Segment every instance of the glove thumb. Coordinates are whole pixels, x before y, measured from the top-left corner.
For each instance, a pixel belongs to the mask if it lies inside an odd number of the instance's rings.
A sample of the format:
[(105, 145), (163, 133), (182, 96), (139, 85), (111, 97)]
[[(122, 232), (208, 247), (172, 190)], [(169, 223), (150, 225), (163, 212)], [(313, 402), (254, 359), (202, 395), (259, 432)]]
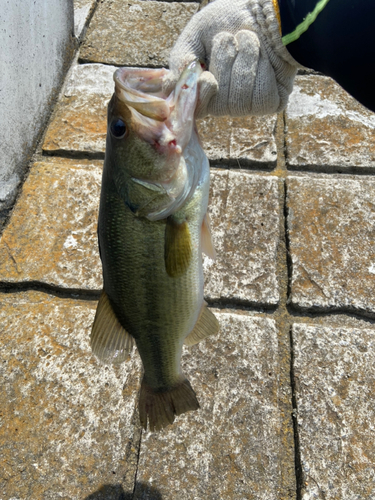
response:
[(211, 99), (215, 96), (218, 91), (218, 83), (215, 77), (212, 73), (208, 71), (204, 71), (198, 80), (198, 98), (195, 115), (196, 118), (203, 118), (209, 114), (208, 110)]

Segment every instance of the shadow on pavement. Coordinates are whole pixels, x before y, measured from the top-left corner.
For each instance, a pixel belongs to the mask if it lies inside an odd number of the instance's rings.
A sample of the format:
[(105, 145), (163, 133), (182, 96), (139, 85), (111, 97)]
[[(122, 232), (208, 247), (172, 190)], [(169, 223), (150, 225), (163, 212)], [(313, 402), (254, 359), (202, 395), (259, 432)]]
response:
[(125, 492), (121, 484), (111, 484), (103, 485), (96, 491), (84, 498), (84, 500), (162, 500), (162, 496), (160, 492), (154, 487), (150, 486), (145, 483), (137, 482), (134, 492)]

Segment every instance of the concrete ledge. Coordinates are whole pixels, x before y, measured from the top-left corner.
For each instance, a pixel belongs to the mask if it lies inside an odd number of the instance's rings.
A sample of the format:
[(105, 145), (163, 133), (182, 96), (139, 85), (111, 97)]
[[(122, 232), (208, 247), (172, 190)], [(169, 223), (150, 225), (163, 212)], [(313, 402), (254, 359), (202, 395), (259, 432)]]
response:
[(74, 46), (73, 27), (73, 0), (58, 0), (51, 2), (44, 0), (36, 2), (32, 0), (13, 0), (3, 3), (1, 7), (0, 54), (1, 80), (0, 109), (0, 141), (2, 152), (0, 159), (0, 225), (1, 223), (1, 210), (7, 209), (13, 202), (19, 185), (24, 176), (28, 163), (48, 117), (54, 99), (57, 95), (68, 64), (71, 60)]

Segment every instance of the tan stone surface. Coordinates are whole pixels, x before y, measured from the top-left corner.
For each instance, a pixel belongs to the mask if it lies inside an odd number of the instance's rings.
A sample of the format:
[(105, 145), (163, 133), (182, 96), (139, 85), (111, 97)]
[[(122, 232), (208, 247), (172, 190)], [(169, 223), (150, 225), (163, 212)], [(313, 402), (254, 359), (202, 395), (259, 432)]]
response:
[(348, 94), (331, 79), (324, 76), (310, 75), (297, 77), (295, 83), (286, 112), (286, 151), (288, 167), (295, 169), (310, 167), (314, 169), (343, 171), (353, 169), (375, 169), (375, 118), (374, 114), (361, 105)]
[[(159, 491), (163, 500), (212, 500), (216, 499), (237, 500), (247, 499), (282, 500), (295, 498), (295, 484), (293, 474), (286, 473), (293, 458), (293, 450), (288, 448), (281, 438), (282, 430), (280, 410), (278, 404), (279, 379), (278, 346), (275, 322), (267, 318), (244, 314), (215, 312), (219, 318), (221, 330), (217, 338), (208, 339), (188, 350), (183, 358), (183, 368), (197, 393), (201, 408), (178, 418), (174, 424), (160, 433), (143, 433), (137, 476), (137, 480), (150, 484)], [(142, 499), (142, 487), (136, 487), (134, 499)]]
[(80, 37), (82, 34), (88, 17), (92, 12), (96, 4), (96, 0), (74, 0), (74, 33), (76, 37)]
[[(0, 322), (1, 326), (0, 349), (0, 377), (1, 381), (0, 400), (0, 499), (31, 499), (46, 500), (61, 498), (73, 500), (80, 500), (107, 484), (115, 491), (119, 482), (125, 491), (132, 491), (137, 460), (137, 444), (134, 411), (139, 384), (140, 365), (137, 356), (133, 355), (130, 361), (116, 368), (102, 366), (90, 352), (89, 335), (95, 312), (96, 302), (57, 298), (36, 292), (0, 295)], [(120, 498), (118, 496), (106, 495), (107, 500)]]
[(80, 50), (80, 62), (97, 62), (119, 66), (134, 66), (157, 67), (167, 66), (169, 53), (178, 36), (191, 17), (199, 9), (199, 4), (195, 3), (147, 1), (108, 0), (100, 3), (91, 22), (83, 44)]
[[(43, 151), (49, 154), (80, 154), (84, 153), (104, 157), (106, 132), (106, 115), (108, 102), (112, 95), (114, 89), (113, 74), (117, 68), (100, 64), (84, 64), (75, 66), (72, 70), (67, 82), (63, 97), (58, 104), (43, 143)], [(220, 163), (231, 164), (237, 167), (252, 166), (263, 168), (270, 168), (275, 166), (276, 160), (275, 127), (276, 123), (276, 115), (271, 116), (235, 118), (225, 117), (209, 117), (198, 122), (198, 128), (205, 151), (211, 161)]]
[(36, 281), (60, 287), (101, 290), (101, 267), (96, 236), (97, 218), (102, 167), (102, 162), (95, 162), (61, 159), (51, 159), (33, 165), (8, 225), (0, 238), (0, 281), (11, 283)]
[[(69, 289), (98, 290), (102, 288), (101, 266), (96, 234), (102, 164), (98, 162), (54, 158), (35, 164), (32, 169), (11, 219), (0, 240), (0, 280), (7, 283), (38, 282)], [(218, 257), (216, 262), (205, 259), (206, 281), (205, 293), (211, 299), (237, 299), (248, 302), (271, 304), (277, 303), (279, 297), (276, 274), (276, 250), (278, 242), (278, 213), (277, 182), (275, 178), (270, 179), (241, 172), (218, 170), (213, 173), (210, 209), (212, 221), (213, 235)]]
[(205, 257), (204, 266), (206, 279), (205, 286), (205, 294), (210, 300), (223, 299), (270, 305), (278, 304), (279, 299), (276, 263), (276, 257), (279, 235), (278, 178), (253, 175), (243, 171), (223, 170), (213, 170), (211, 177), (211, 195), (209, 209), (217, 258), (215, 262)]
[(198, 121), (198, 130), (206, 153), (209, 159), (213, 162), (218, 162), (233, 165), (240, 168), (247, 166), (262, 168), (272, 168), (276, 166), (277, 152), (275, 139), (276, 115), (259, 117), (251, 116), (238, 118), (224, 117), (208, 117)]
[(71, 70), (64, 93), (55, 110), (53, 118), (47, 130), (43, 145), (43, 151), (49, 154), (64, 153), (87, 153), (99, 155), (104, 157), (107, 122), (107, 106), (114, 90), (113, 73), (117, 69), (113, 66), (108, 66), (100, 64), (90, 64), (86, 65), (75, 65)]
[(304, 325), (293, 325), (295, 391), (298, 410), (297, 417), (302, 467), (302, 480), (304, 488), (302, 492), (302, 500), (318, 499), (333, 500), (375, 499), (375, 424), (374, 400), (375, 396), (375, 329), (355, 329), (320, 327)]
[(292, 178), (287, 181), (288, 226), (292, 267), (292, 273), (290, 302), (299, 307), (314, 309), (329, 309), (352, 310), (373, 314), (375, 310), (375, 204), (375, 183), (369, 179), (351, 179), (319, 177)]

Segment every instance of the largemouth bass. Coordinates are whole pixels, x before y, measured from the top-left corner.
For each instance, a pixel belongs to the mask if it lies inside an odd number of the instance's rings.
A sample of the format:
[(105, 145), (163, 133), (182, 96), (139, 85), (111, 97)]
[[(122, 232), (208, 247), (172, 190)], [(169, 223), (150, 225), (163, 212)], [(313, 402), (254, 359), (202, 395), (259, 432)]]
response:
[(200, 408), (197, 398), (180, 365), (183, 344), (193, 345), (209, 335), (217, 333), (219, 328), (217, 320), (204, 301), (203, 288), (202, 251), (213, 257), (214, 252), (206, 216), (209, 190), (209, 165), (196, 133), (194, 115), (197, 97), (197, 80), (201, 71), (200, 64), (195, 62), (185, 69), (171, 96), (164, 96), (162, 90), (162, 80), (168, 71), (164, 69), (119, 69), (114, 73), (115, 92), (108, 106), (108, 127), (99, 214), (98, 233), (100, 255), (102, 260), (104, 289), (99, 301), (91, 335), (91, 344), (94, 354), (105, 363), (120, 363), (125, 361), (135, 342), (142, 360), (144, 372), (139, 401), (140, 420), (144, 429), (158, 430), (172, 423), (177, 415)]

